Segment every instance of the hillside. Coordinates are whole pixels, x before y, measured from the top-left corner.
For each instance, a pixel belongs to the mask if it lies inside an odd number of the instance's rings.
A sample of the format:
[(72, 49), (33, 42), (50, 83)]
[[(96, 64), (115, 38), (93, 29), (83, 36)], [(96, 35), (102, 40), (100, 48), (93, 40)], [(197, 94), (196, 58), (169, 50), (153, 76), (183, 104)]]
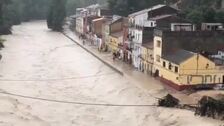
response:
[(212, 8), (216, 10), (219, 10), (224, 9), (224, 0), (172, 0), (170, 1), (175, 1), (175, 2), (180, 9), (184, 9), (193, 8), (193, 9), (203, 7)]

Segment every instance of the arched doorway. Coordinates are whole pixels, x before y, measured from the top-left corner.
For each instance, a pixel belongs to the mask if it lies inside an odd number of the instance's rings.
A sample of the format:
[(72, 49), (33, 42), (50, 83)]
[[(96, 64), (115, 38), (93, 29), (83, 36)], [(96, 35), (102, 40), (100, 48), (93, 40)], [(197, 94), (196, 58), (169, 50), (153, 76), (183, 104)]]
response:
[(158, 68), (155, 72), (154, 77), (159, 77), (159, 71)]

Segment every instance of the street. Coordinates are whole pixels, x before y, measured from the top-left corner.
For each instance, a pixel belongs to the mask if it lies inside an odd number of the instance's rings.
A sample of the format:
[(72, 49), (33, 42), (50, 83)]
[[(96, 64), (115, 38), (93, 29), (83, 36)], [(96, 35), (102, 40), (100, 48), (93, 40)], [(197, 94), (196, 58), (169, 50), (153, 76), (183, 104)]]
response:
[[(6, 40), (5, 47), (1, 52), (3, 57), (0, 63), (0, 91), (18, 95), (16, 96), (0, 93), (0, 126), (193, 126), (220, 126), (223, 122), (207, 118), (195, 117), (193, 112), (185, 110), (162, 108), (151, 106), (107, 106), (105, 104), (125, 105), (156, 105), (158, 100), (151, 96), (162, 96), (164, 93), (163, 89), (156, 91), (152, 89), (152, 91), (140, 88), (135, 84), (140, 82), (134, 82), (122, 76), (104, 64), (74, 43), (62, 34), (48, 30), (44, 21), (34, 21), (13, 27), (13, 35), (3, 36)], [(76, 102), (83, 103), (104, 104), (106, 106), (74, 104)], [(142, 85), (150, 85), (150, 81), (148, 83)]]

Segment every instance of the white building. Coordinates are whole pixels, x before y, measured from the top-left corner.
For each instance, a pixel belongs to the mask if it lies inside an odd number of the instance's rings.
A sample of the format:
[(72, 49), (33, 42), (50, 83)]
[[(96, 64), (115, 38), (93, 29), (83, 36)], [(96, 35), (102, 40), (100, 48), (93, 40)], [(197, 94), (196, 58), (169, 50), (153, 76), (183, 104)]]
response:
[(201, 25), (202, 30), (208, 31), (219, 30), (223, 30), (223, 28), (224, 28), (222, 23), (202, 23), (202, 27)]
[(129, 36), (130, 40), (129, 45), (131, 49), (132, 47), (132, 58), (133, 62), (132, 62), (134, 67), (140, 69), (140, 64), (141, 58), (140, 60), (141, 52), (142, 52), (141, 49), (143, 38), (143, 29), (146, 28), (152, 28), (156, 27), (156, 22), (148, 19), (157, 16), (167, 14), (176, 14), (178, 10), (175, 9), (165, 5), (157, 5), (147, 9), (131, 14), (128, 16), (129, 20)]
[(214, 55), (211, 57), (219, 59), (224, 60), (224, 50), (220, 51), (222, 50), (219, 50), (217, 55)]
[(196, 29), (195, 25), (194, 25), (190, 23), (171, 23), (171, 31), (195, 31)]

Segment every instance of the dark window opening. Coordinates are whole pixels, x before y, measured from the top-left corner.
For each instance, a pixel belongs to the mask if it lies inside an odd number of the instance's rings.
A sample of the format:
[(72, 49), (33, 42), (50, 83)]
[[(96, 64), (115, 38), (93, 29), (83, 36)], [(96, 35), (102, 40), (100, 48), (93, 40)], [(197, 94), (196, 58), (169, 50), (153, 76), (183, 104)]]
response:
[(163, 67), (166, 67), (166, 63), (167, 62), (163, 61)]
[(179, 70), (177, 66), (175, 66), (175, 73), (178, 73)]
[(224, 83), (224, 75), (223, 77), (223, 85)]
[(169, 70), (173, 69), (172, 68), (172, 66), (170, 62), (169, 64)]

